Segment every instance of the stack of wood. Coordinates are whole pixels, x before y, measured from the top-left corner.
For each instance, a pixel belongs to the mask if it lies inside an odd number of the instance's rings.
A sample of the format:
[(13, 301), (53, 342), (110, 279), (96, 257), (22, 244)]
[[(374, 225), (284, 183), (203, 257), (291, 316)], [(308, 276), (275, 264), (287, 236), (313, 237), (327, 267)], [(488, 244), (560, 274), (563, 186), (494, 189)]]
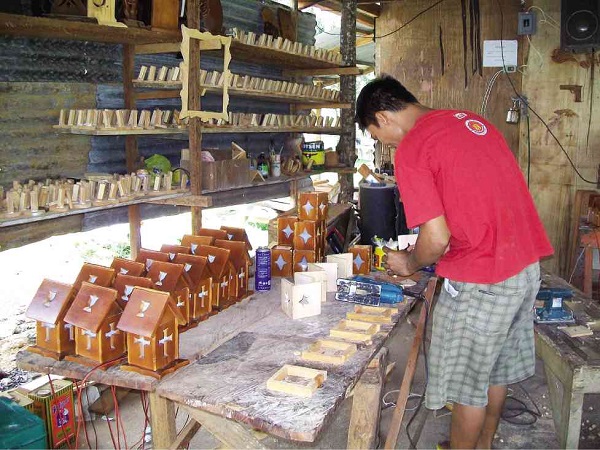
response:
[(115, 205), (119, 203), (150, 195), (161, 195), (185, 190), (188, 179), (187, 174), (181, 173), (180, 186), (173, 186), (173, 172), (170, 171), (162, 174), (155, 174), (153, 182), (145, 170), (140, 172), (122, 175), (91, 175), (86, 179), (77, 181), (73, 179), (46, 179), (44, 183), (31, 180), (25, 184), (13, 180), (13, 187), (0, 197), (3, 201), (1, 211), (4, 218), (41, 214), (46, 211), (59, 212), (100, 206)]
[(235, 113), (229, 112), (229, 125), (249, 127), (255, 126), (268, 127), (305, 127), (334, 128), (339, 127), (340, 118), (312, 114), (308, 115), (296, 115), (270, 114)]
[(135, 110), (121, 109), (117, 110), (105, 109), (101, 110), (95, 109), (61, 109), (59, 117), (59, 124), (54, 127), (58, 129), (105, 130), (105, 131), (144, 130), (183, 128), (187, 125), (187, 119), (180, 119), (180, 110), (163, 110), (159, 109), (149, 110)]
[(310, 45), (304, 44), (279, 37), (275, 38), (271, 35), (267, 34), (258, 35), (253, 32), (241, 30), (233, 27), (232, 32), (234, 40), (241, 43), (249, 45), (277, 50), (284, 52), (313, 58), (339, 64), (342, 62), (342, 57), (340, 52), (324, 49), (320, 49)]
[(325, 238), (327, 226), (328, 197), (326, 193), (310, 192), (301, 192), (298, 198), (298, 210), (297, 215), (291, 215), (278, 218), (277, 223), (277, 245), (272, 248), (272, 276), (290, 277), (295, 272), (307, 272), (309, 263), (321, 262), (324, 256)]

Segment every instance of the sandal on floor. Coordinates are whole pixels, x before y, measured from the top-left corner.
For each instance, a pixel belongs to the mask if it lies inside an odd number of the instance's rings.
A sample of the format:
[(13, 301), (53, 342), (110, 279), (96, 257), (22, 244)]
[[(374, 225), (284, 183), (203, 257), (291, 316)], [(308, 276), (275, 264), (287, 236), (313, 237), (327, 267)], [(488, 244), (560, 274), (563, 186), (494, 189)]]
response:
[(441, 441), (443, 442), (439, 442), (436, 446), (436, 450), (446, 450), (451, 449), (450, 442), (451, 441)]

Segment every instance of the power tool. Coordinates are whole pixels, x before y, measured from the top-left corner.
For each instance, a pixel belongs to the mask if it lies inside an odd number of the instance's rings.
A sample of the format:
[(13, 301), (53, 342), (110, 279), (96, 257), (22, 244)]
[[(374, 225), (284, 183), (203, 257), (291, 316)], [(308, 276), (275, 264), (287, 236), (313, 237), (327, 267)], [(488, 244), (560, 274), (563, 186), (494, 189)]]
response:
[(362, 276), (357, 276), (347, 279), (341, 278), (337, 280), (337, 292), (335, 296), (336, 300), (362, 304), (364, 305), (377, 306), (381, 303), (388, 304), (395, 304), (403, 301), (404, 296), (402, 287), (394, 284), (375, 280)]
[(571, 289), (565, 288), (541, 288), (536, 296), (535, 315), (535, 323), (575, 323), (573, 312), (563, 305), (563, 301), (573, 297), (573, 293)]

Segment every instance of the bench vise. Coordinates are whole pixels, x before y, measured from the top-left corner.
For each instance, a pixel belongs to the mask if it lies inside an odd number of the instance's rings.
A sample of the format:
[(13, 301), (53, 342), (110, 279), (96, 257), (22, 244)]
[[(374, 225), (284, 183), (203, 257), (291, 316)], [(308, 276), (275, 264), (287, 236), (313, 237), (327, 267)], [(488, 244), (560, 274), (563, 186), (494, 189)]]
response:
[(377, 306), (382, 303), (387, 304), (395, 304), (403, 301), (404, 296), (402, 287), (388, 282), (377, 281), (367, 277), (361, 276), (356, 276), (348, 279), (341, 278), (337, 280), (337, 292), (335, 296), (336, 300), (362, 304), (364, 305)]
[(535, 323), (575, 323), (573, 312), (563, 305), (563, 301), (572, 297), (573, 293), (571, 289), (565, 288), (541, 288), (536, 296), (535, 313)]

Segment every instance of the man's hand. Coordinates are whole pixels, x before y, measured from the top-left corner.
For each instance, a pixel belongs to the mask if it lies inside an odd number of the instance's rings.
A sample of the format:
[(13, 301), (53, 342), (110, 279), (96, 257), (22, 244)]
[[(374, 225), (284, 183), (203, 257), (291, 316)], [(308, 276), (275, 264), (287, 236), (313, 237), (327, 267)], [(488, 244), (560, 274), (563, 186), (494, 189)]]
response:
[(409, 250), (404, 250), (398, 251), (383, 247), (385, 255), (383, 257), (383, 266), (387, 271), (397, 275), (406, 276), (411, 275), (419, 269), (419, 267), (412, 267)]

